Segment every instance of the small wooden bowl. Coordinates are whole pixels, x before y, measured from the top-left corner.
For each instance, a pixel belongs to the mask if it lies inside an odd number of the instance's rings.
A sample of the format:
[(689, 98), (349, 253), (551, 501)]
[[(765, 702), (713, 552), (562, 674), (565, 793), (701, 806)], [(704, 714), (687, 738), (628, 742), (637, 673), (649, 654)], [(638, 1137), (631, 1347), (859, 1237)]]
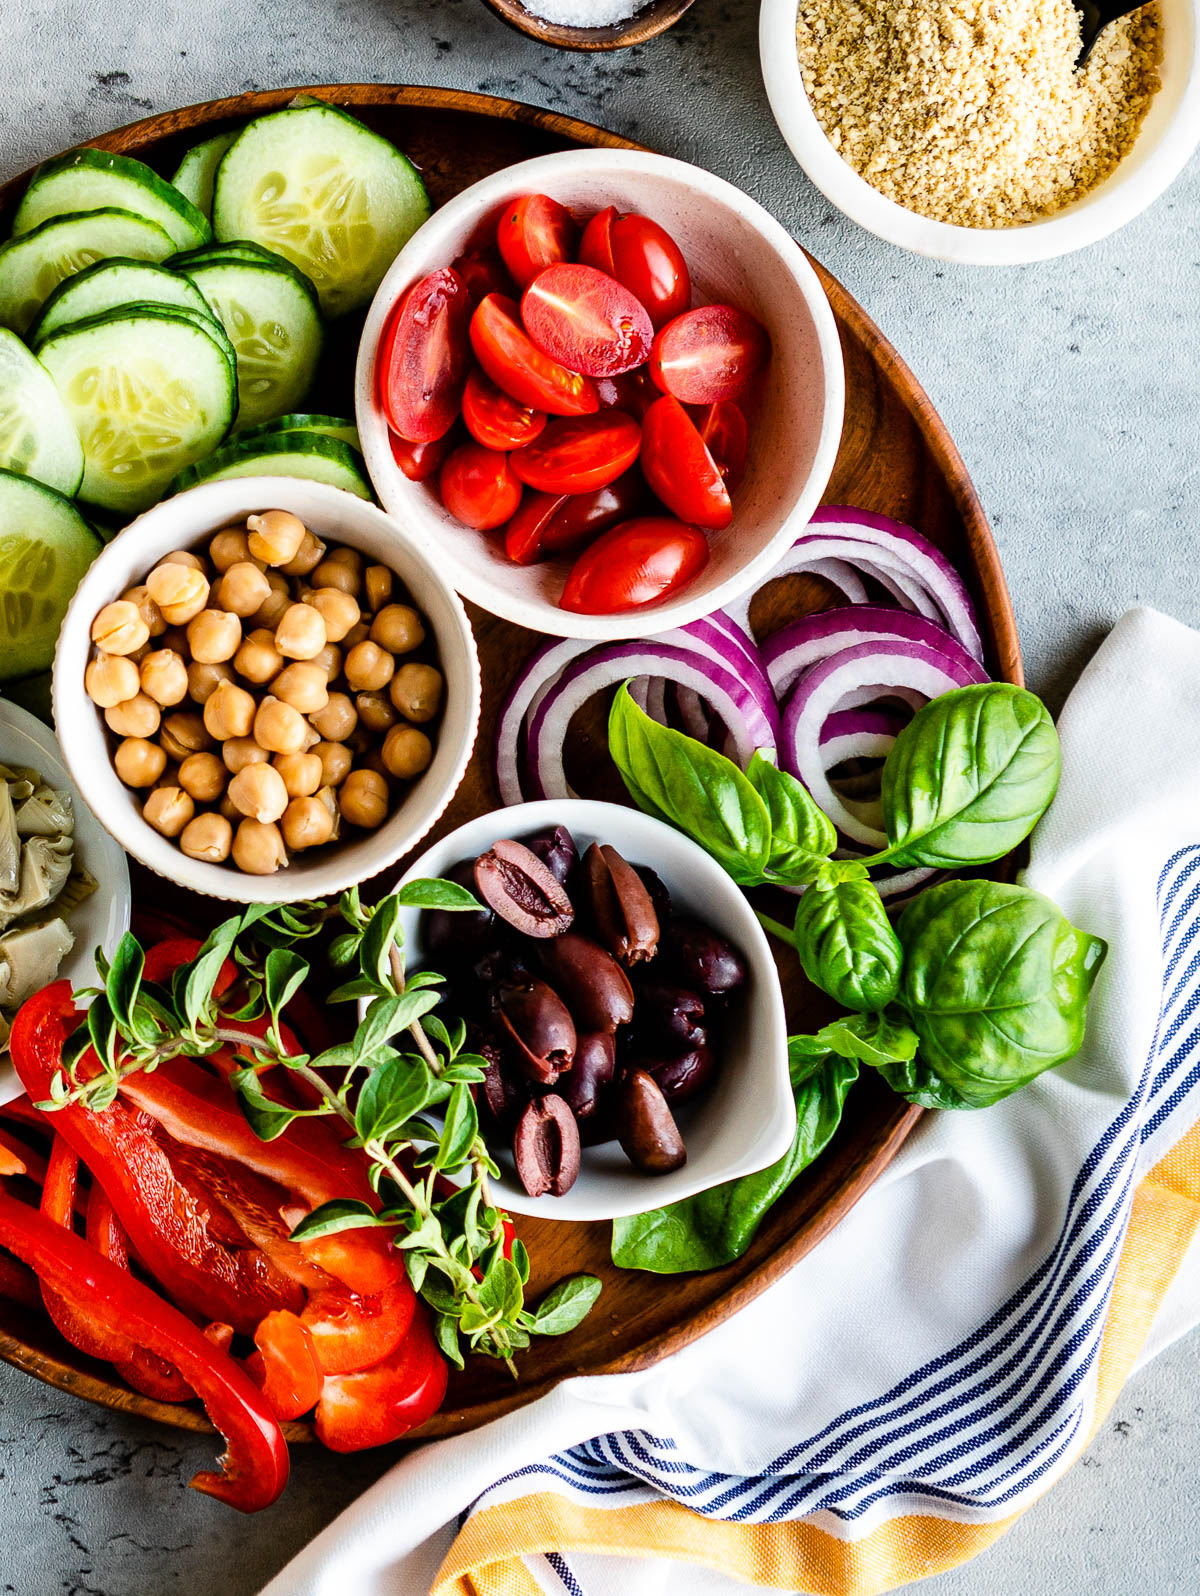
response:
[(586, 51), (608, 50), (644, 43), (671, 28), (692, 5), (693, 0), (650, 0), (631, 17), (601, 27), (580, 27), (561, 24), (538, 17), (520, 0), (484, 0), (490, 9), (508, 25), (539, 42), (563, 48)]

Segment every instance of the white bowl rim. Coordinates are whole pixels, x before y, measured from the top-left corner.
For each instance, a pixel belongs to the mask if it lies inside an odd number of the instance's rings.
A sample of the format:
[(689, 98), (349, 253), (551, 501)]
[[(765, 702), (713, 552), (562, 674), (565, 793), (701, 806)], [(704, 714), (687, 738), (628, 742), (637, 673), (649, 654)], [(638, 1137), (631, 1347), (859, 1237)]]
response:
[[(74, 787), (105, 830), (133, 857), (162, 878), (207, 896), (240, 903), (297, 901), (334, 895), (387, 869), (415, 846), (437, 822), (462, 782), (477, 739), (481, 705), (480, 666), (473, 631), (458, 595), (437, 570), (427, 547), (376, 505), (334, 486), (309, 479), (261, 476), (204, 482), (157, 504), (132, 521), (107, 544), (82, 578), (64, 617), (56, 647), (51, 688), (56, 726), (68, 726), (80, 703), (91, 709), (82, 688), (82, 670), (90, 649), (90, 623), (98, 609), (114, 596), (109, 572), (131, 539), (171, 524), (172, 508), (201, 530), (178, 529), (179, 546), (186, 546), (238, 515), (238, 503), (272, 504), (285, 509), (299, 498), (318, 509), (303, 511), (314, 521), (324, 511), (331, 517), (341, 511), (373, 523), (420, 565), (452, 623), (465, 661), (465, 717), (459, 751), (433, 803), (397, 838), (391, 838), (365, 869), (349, 862), (349, 855), (386, 836), (386, 826), (322, 860), (307, 860), (294, 875), (289, 869), (269, 876), (247, 876), (232, 867), (192, 859), (143, 821), (134, 804), (98, 802), (83, 749), (72, 748), (69, 734), (59, 744)], [(64, 673), (78, 666), (79, 676), (68, 684)]]
[[(634, 1179), (627, 1199), (588, 1199), (581, 1188), (589, 1176), (586, 1163), (576, 1184), (564, 1198), (532, 1198), (508, 1178), (495, 1184), (498, 1205), (516, 1212), (572, 1223), (610, 1220), (655, 1209), (768, 1167), (786, 1152), (795, 1130), (795, 1108), (789, 1073), (786, 1014), (778, 974), (766, 935), (743, 893), (714, 860), (690, 838), (637, 809), (596, 799), (540, 800), (485, 812), (440, 838), (406, 869), (391, 890), (427, 874), (429, 855), (465, 856), (478, 840), (472, 835), (464, 848), (463, 835), (478, 832), (492, 840), (505, 835), (521, 835), (549, 825), (563, 825), (582, 834), (604, 835), (607, 828), (617, 828), (616, 846), (633, 855), (645, 847), (649, 858), (665, 834), (687, 861), (687, 869), (710, 886), (710, 901), (721, 900), (721, 927), (738, 943), (756, 979), (755, 1002), (765, 1005), (773, 1043), (770, 1077), (775, 1093), (769, 1132), (760, 1136), (757, 1152), (730, 1162), (717, 1174), (705, 1173), (689, 1164), (667, 1175)], [(419, 910), (402, 909), (400, 922), (410, 948), (414, 947)], [(606, 1183), (603, 1171), (589, 1177), (602, 1187)], [(366, 1012), (366, 1000), (359, 1000), (359, 1016)], [(637, 1173), (631, 1168), (622, 1181)]]
[[(688, 162), (648, 151), (581, 148), (555, 152), (511, 165), (478, 181), (439, 207), (398, 254), (375, 295), (365, 321), (356, 364), (355, 411), (368, 472), (382, 502), (388, 503), (384, 489), (406, 481), (395, 465), (387, 439), (387, 427), (374, 395), (374, 359), (388, 316), (413, 277), (413, 259), (424, 256), (431, 240), (459, 225), (465, 215), (483, 215), (502, 201), (516, 179), (522, 188), (552, 190), (556, 172), (594, 169), (662, 177), (708, 195), (735, 211), (772, 247), (796, 282), (816, 335), (824, 388), (821, 430), (805, 487), (769, 542), (719, 587), (689, 598), (687, 588), (678, 600), (612, 616), (577, 615), (544, 601), (504, 593), (499, 603), (495, 589), (440, 551), (451, 567), (449, 577), (463, 597), (505, 620), (551, 636), (616, 641), (656, 634), (700, 618), (745, 594), (777, 562), (816, 510), (831, 475), (841, 441), (845, 402), (844, 366), (835, 316), (818, 278), (802, 247), (765, 208), (733, 184)], [(412, 535), (431, 542), (422, 530)]]
[(1172, 120), (1126, 182), (1116, 181), (1105, 192), (1087, 195), (1056, 214), (1036, 222), (994, 229), (960, 226), (925, 217), (898, 204), (871, 186), (832, 147), (812, 110), (803, 81), (795, 41), (798, 0), (761, 0), (759, 30), (761, 69), (772, 112), (786, 143), (813, 184), (849, 218), (884, 240), (921, 255), (958, 264), (999, 266), (1027, 264), (1053, 258), (1097, 242), (1125, 225), (1155, 201), (1176, 178), (1200, 142), (1200, 8), (1191, 0), (1195, 19), (1187, 82)]

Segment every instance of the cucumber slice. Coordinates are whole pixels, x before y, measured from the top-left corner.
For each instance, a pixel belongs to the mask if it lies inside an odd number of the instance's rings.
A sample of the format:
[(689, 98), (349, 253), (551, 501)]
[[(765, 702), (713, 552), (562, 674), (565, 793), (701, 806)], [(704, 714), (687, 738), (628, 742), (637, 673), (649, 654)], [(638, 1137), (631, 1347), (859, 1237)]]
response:
[(58, 286), (46, 301), (38, 318), (26, 335), (33, 346), (66, 324), (125, 305), (150, 303), (190, 310), (215, 319), (203, 295), (190, 281), (165, 267), (147, 262), (117, 259), (102, 261), (80, 272)]
[(290, 413), (239, 432), (239, 439), (244, 442), (286, 431), (309, 432), (333, 438), (350, 446), (361, 454), (361, 443), (357, 427), (348, 419), (309, 413)]
[(105, 151), (83, 148), (55, 158), (37, 169), (18, 207), (13, 223), (13, 236), (23, 235), (50, 218), (116, 206), (157, 224), (170, 236), (177, 250), (199, 246), (212, 237), (209, 223), (190, 201), (139, 160)]
[(186, 270), (195, 264), (206, 264), (216, 260), (236, 259), (290, 265), (282, 256), (257, 244), (242, 239), (223, 243), (212, 243), (201, 248), (178, 252), (166, 263), (174, 270)]
[(215, 135), (188, 150), (171, 180), (173, 186), (182, 194), (206, 217), (211, 214), (212, 197), (216, 174), (221, 158), (237, 137), (237, 130)]
[(0, 324), (24, 333), (49, 295), (60, 282), (103, 259), (120, 256), (158, 262), (171, 252), (172, 244), (167, 234), (156, 225), (121, 209), (105, 209), (52, 219), (0, 247)]
[(311, 432), (283, 432), (230, 442), (205, 459), (181, 472), (173, 484), (175, 491), (181, 491), (199, 482), (253, 476), (298, 477), (328, 483), (368, 500), (372, 498), (371, 488), (361, 467), (361, 459), (353, 449), (336, 439)]
[(227, 431), (236, 410), (236, 379), (222, 337), (207, 318), (186, 311), (146, 305), (109, 312), (63, 328), (45, 341), (39, 354), (76, 424), (84, 448), (85, 468), (80, 496), (104, 508), (134, 513), (152, 505), (179, 470), (208, 454)]
[(272, 113), (250, 123), (226, 153), (218, 171), (213, 204), (213, 224), (217, 239), (251, 239), (280, 252), (314, 281), (324, 314), (337, 317), (370, 300), (396, 253), (430, 214), (430, 200), (416, 169), (396, 148), (348, 115), (321, 103)]
[(188, 268), (188, 275), (217, 314), (236, 351), (239, 423), (252, 425), (284, 414), (302, 400), (313, 382), (321, 351), (323, 331), (315, 294), (301, 285), (291, 267), (283, 270), (261, 262), (218, 260)]
[(77, 584), (102, 547), (100, 541), (71, 501), (45, 485), (17, 473), (0, 468), (0, 680), (6, 681), (49, 669), (61, 622)]
[(13, 332), (0, 328), (0, 467), (32, 478), (70, 497), (77, 491), (83, 476), (83, 450), (72, 419), (66, 410), (48, 373)]

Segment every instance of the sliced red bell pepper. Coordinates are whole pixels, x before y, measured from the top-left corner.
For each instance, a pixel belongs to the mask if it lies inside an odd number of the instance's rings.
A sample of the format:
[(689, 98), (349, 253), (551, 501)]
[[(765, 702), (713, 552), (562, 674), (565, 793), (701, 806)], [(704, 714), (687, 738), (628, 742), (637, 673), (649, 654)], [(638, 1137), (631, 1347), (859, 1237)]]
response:
[(326, 1376), (316, 1410), (316, 1431), (321, 1441), (332, 1450), (346, 1452), (393, 1442), (428, 1419), (437, 1410), (446, 1392), (448, 1366), (436, 1346), (424, 1308), (417, 1309), (408, 1335), (385, 1360), (361, 1372)]
[(0, 1254), (0, 1297), (29, 1308), (40, 1309), (44, 1306), (36, 1275), (24, 1265), (6, 1255)]
[(280, 1421), (296, 1419), (312, 1410), (320, 1396), (324, 1377), (308, 1327), (295, 1314), (282, 1310), (267, 1315), (256, 1329), (254, 1338), (263, 1372), (262, 1387), (269, 1405)]
[(198, 1328), (136, 1278), (118, 1269), (84, 1240), (4, 1193), (0, 1193), (0, 1244), (31, 1267), (48, 1290), (68, 1299), (104, 1335), (123, 1341), (127, 1357), (135, 1347), (153, 1348), (176, 1367), (204, 1404), (209, 1419), (226, 1439), (227, 1449), (221, 1461), (221, 1472), (201, 1472), (191, 1481), (192, 1486), (248, 1513), (270, 1505), (280, 1495), (288, 1478), (288, 1458), (285, 1440), (261, 1393), (234, 1361), (214, 1348)]
[(416, 1298), (406, 1276), (383, 1292), (373, 1295), (360, 1295), (339, 1287), (312, 1292), (300, 1316), (310, 1332), (318, 1361), (325, 1374), (344, 1374), (366, 1369), (390, 1355), (406, 1335), (413, 1320)]
[(0, 1176), (10, 1176), (25, 1175), (39, 1185), (45, 1181), (46, 1161), (43, 1156), (5, 1128), (0, 1127)]
[[(68, 1231), (72, 1231), (78, 1183), (79, 1156), (62, 1136), (56, 1135), (53, 1141), (40, 1201), (41, 1212), (49, 1222)], [(65, 1296), (42, 1281), (41, 1292), (45, 1310), (62, 1336), (85, 1354), (103, 1361), (112, 1361), (115, 1345), (75, 1304), (69, 1294)]]

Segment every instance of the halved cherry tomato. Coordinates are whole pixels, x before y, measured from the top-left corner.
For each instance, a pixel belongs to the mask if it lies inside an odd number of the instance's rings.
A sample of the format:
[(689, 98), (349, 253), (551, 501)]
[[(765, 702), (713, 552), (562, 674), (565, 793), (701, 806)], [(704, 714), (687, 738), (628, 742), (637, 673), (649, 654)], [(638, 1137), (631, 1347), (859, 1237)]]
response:
[(371, 1366), (389, 1355), (406, 1335), (415, 1313), (416, 1296), (406, 1277), (402, 1277), (384, 1291), (368, 1297), (336, 1286), (312, 1292), (300, 1316), (310, 1333), (318, 1364), (326, 1374), (350, 1373)]
[(591, 492), (615, 480), (636, 462), (641, 444), (641, 427), (622, 411), (610, 410), (589, 416), (553, 420), (533, 443), (507, 457), (513, 473), (520, 481), (540, 492), (578, 494)]
[(324, 1378), (309, 1330), (297, 1315), (287, 1310), (274, 1310), (261, 1320), (254, 1332), (254, 1340), (262, 1365), (262, 1389), (270, 1407), (280, 1421), (293, 1420), (310, 1411), (320, 1398)]
[(722, 474), (683, 405), (667, 394), (650, 407), (644, 419), (641, 466), (648, 485), (670, 512), (693, 524), (717, 531), (732, 521), (732, 502)]
[(634, 468), (593, 493), (581, 495), (527, 494), (517, 513), (508, 524), (505, 536), (506, 554), (517, 563), (528, 565), (567, 551), (589, 541), (611, 525), (630, 516), (646, 497), (646, 487), (640, 472)]
[(606, 268), (615, 279), (632, 292), (647, 311), (656, 329), (687, 310), (691, 302), (691, 283), (689, 270), (683, 255), (673, 238), (656, 222), (643, 215), (627, 213), (613, 218), (608, 230), (608, 251), (610, 263)]
[(583, 551), (570, 572), (559, 604), (574, 613), (611, 614), (649, 605), (687, 585), (703, 570), (709, 559), (706, 538), (698, 528), (668, 517), (649, 516), (632, 519), (609, 529)]
[(507, 206), (497, 227), (497, 242), (506, 266), (519, 287), (523, 289), (545, 266), (571, 259), (579, 236), (579, 228), (568, 210), (557, 201), (543, 194), (531, 194), (516, 199)]
[(438, 479), (443, 506), (461, 522), (477, 530), (487, 530), (502, 524), (516, 512), (522, 493), (522, 485), (509, 467), (509, 456), (473, 441), (461, 445), (445, 461)]
[(659, 397), (659, 391), (649, 378), (646, 368), (642, 366), (630, 372), (594, 379), (601, 409), (615, 408), (624, 411), (640, 422), (649, 406)]
[(547, 413), (523, 406), (500, 389), (477, 367), (469, 374), (463, 396), (462, 413), (466, 427), (477, 442), (492, 450), (506, 450), (519, 449), (535, 440), (546, 426)]
[(686, 312), (665, 325), (656, 336), (648, 365), (656, 386), (687, 404), (710, 404), (743, 397), (770, 357), (771, 345), (766, 330), (750, 313), (730, 305), (708, 305)]
[(316, 1411), (316, 1431), (321, 1441), (332, 1450), (343, 1452), (389, 1443), (427, 1420), (441, 1403), (447, 1385), (447, 1365), (437, 1349), (424, 1309), (417, 1309), (408, 1335), (388, 1358), (361, 1372), (327, 1376)]
[(737, 490), (744, 476), (748, 447), (748, 431), (745, 416), (739, 407), (731, 401), (725, 401), (691, 411), (692, 420), (725, 481), (726, 486), (731, 494)]
[(449, 453), (461, 439), (452, 429), (439, 438), (427, 443), (410, 441), (389, 430), (389, 440), (393, 457), (398, 467), (407, 479), (418, 482), (427, 480), (436, 474)]
[(584, 229), (579, 248), (578, 257), (581, 263), (591, 266), (611, 276), (615, 276), (611, 236), (611, 229), (618, 215), (616, 207), (611, 205), (590, 219)]
[(380, 400), (392, 431), (413, 442), (431, 442), (443, 436), (457, 418), (470, 359), (469, 330), (471, 306), (464, 280), (451, 268), (441, 268), (414, 284), (403, 297), (384, 334), (377, 363)]
[(490, 293), (512, 294), (514, 287), (511, 276), (495, 248), (480, 247), (466, 252), (453, 262), (453, 268), (464, 281), (473, 308)]
[(526, 288), (521, 301), (521, 316), (525, 329), (539, 350), (570, 369), (591, 377), (618, 375), (646, 362), (654, 336), (650, 316), (633, 294), (609, 275), (588, 265), (557, 263), (540, 272)]
[(476, 309), (470, 324), (470, 341), (481, 366), (494, 383), (522, 405), (557, 415), (581, 415), (594, 413), (600, 406), (592, 381), (543, 354), (520, 324), (518, 306), (511, 298), (495, 293), (488, 295)]

